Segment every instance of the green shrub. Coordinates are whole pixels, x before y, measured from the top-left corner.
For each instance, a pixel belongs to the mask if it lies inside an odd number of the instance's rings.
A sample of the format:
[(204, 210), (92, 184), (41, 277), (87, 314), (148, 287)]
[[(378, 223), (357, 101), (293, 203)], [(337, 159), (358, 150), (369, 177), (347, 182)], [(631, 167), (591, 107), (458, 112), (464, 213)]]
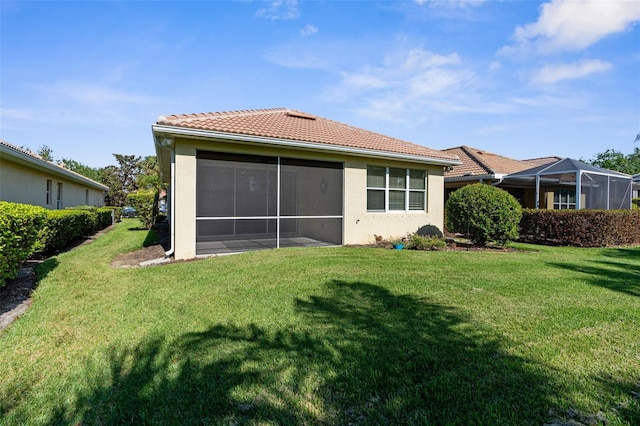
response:
[(633, 209), (637, 209), (640, 208), (640, 198), (633, 198), (632, 201), (632, 207)]
[(47, 210), (41, 207), (0, 201), (0, 286), (4, 284), (7, 280), (15, 278), (21, 266), (33, 253), (38, 243), (40, 231), (46, 219)]
[(499, 244), (503, 244), (518, 238), (518, 227), (522, 214), (522, 209), (519, 203), (510, 193), (493, 186), (479, 183), (462, 187), (451, 194), (446, 204), (446, 213), (447, 229), (452, 232), (457, 232), (465, 234), (477, 245), (482, 246), (486, 245), (487, 241), (492, 240)]
[(407, 242), (406, 248), (412, 250), (435, 250), (442, 249), (446, 247), (446, 242), (443, 238), (436, 236), (422, 236), (414, 232), (409, 238)]
[(584, 247), (600, 247), (622, 245), (640, 245), (640, 210), (527, 210), (523, 210), (523, 216), (520, 224), (521, 232), (521, 239), (528, 242), (571, 246)]
[(106, 206), (105, 209), (108, 209), (113, 211), (113, 221), (114, 223), (119, 222), (121, 221), (122, 215), (123, 207), (117, 206)]
[(77, 206), (75, 207), (67, 208), (67, 210), (82, 210), (90, 212), (92, 216), (92, 228), (88, 233), (93, 233), (97, 231), (101, 230), (111, 225), (115, 222), (115, 207), (105, 207), (83, 206)]
[(37, 252), (48, 253), (63, 249), (76, 241), (92, 234), (111, 225), (112, 221), (112, 209), (108, 208), (99, 208), (88, 206), (81, 206), (62, 210), (48, 210), (46, 221), (40, 232), (40, 241), (37, 248)]
[(40, 252), (48, 253), (65, 248), (73, 242), (83, 237), (92, 233), (95, 221), (94, 215), (89, 210), (49, 210), (47, 214), (46, 222), (41, 232), (41, 244), (39, 248)]
[(147, 229), (151, 229), (157, 212), (156, 204), (157, 202), (157, 191), (151, 190), (141, 190), (127, 195), (127, 201), (129, 205), (135, 209), (139, 218)]

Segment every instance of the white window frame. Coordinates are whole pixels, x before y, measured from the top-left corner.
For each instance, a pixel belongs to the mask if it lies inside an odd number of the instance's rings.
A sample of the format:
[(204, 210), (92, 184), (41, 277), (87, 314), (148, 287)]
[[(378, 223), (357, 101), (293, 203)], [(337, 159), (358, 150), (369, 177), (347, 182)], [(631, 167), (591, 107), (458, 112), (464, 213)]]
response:
[[(571, 194), (573, 194), (574, 200), (577, 200), (577, 195), (575, 190), (567, 189), (559, 189), (554, 191), (554, 201), (553, 205), (554, 209), (558, 210), (569, 209), (576, 209), (577, 207), (576, 201), (572, 202), (569, 201)], [(558, 196), (558, 200), (556, 203), (556, 193)]]
[(56, 209), (62, 209), (63, 207), (63, 183), (61, 182), (57, 182), (56, 199)]
[[(367, 213), (426, 213), (427, 207), (428, 170), (414, 169), (398, 167), (392, 167), (372, 165), (367, 165), (367, 183), (366, 187), (367, 193), (367, 206), (368, 204), (369, 191), (384, 191), (384, 209), (370, 209), (367, 207)], [(374, 167), (377, 168), (384, 168), (385, 172), (385, 186), (381, 187), (369, 186), (368, 181), (369, 169)], [(405, 170), (405, 188), (390, 188), (390, 169)], [(404, 191), (404, 209), (390, 209), (390, 193), (395, 191), (399, 192)], [(416, 189), (410, 187), (411, 177), (411, 171), (415, 171), (424, 173), (424, 189)], [(423, 205), (421, 209), (410, 209), (410, 193), (423, 193)]]

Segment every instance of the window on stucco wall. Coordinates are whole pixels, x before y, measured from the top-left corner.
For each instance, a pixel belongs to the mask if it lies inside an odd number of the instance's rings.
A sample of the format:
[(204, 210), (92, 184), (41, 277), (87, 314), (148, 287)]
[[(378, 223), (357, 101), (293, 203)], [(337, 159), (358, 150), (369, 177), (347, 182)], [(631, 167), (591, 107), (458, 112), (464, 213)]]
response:
[(367, 211), (372, 212), (382, 212), (425, 211), (426, 207), (426, 187), (427, 173), (423, 170), (385, 167), (381, 166), (367, 166)]

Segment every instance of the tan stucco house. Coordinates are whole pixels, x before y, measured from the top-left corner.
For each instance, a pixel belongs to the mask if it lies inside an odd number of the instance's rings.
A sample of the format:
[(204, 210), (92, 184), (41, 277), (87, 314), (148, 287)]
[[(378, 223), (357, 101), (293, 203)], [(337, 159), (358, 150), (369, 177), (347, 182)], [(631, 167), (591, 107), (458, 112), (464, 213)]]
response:
[(509, 192), (526, 208), (559, 209), (631, 209), (631, 176), (621, 173), (587, 164), (577, 160), (552, 156), (534, 159), (520, 160), (514, 159), (480, 149), (467, 146), (461, 146), (442, 150), (443, 152), (460, 157), (461, 164), (450, 168), (445, 173), (445, 201), (453, 191), (463, 186), (477, 182), (497, 186)]
[(78, 206), (104, 206), (104, 197), (108, 187), (54, 163), (45, 160), (36, 154), (0, 140), (0, 201), (4, 201), (34, 205), (50, 209), (61, 209)]
[(503, 179), (510, 174), (522, 171), (533, 167), (556, 162), (563, 158), (557, 157), (548, 157), (525, 160), (514, 159), (479, 148), (464, 145), (441, 150), (444, 152), (459, 157), (461, 164), (450, 168), (445, 172), (445, 201), (452, 192), (466, 185), (477, 183), (482, 183), (499, 186), (509, 192), (525, 207), (535, 207), (535, 188), (519, 185), (510, 185)]
[(278, 247), (356, 244), (372, 242), (375, 235), (401, 236), (427, 226), (443, 229), (444, 169), (460, 163), (456, 157), (442, 152), (309, 114), (284, 108), (258, 110), (162, 116), (151, 126), (163, 181), (169, 185), (169, 217), (172, 233), (172, 243), (167, 255), (174, 254), (176, 259), (186, 259), (198, 256)]

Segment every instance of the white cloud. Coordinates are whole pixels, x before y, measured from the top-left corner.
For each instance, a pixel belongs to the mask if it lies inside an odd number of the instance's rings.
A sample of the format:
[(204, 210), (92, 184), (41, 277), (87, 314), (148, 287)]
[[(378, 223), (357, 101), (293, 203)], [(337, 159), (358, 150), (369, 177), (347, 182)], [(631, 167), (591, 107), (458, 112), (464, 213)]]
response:
[(541, 68), (534, 73), (532, 81), (538, 84), (552, 84), (562, 80), (577, 79), (596, 73), (606, 72), (614, 66), (608, 62), (597, 60), (585, 60), (579, 62), (570, 64), (548, 65)]
[(44, 94), (57, 99), (67, 99), (82, 105), (91, 106), (99, 106), (109, 104), (150, 104), (158, 100), (153, 97), (125, 91), (97, 84), (82, 82), (61, 81), (53, 84), (41, 85), (35, 85), (31, 87)]
[(395, 49), (383, 58), (380, 65), (368, 65), (355, 70), (342, 72), (342, 81), (330, 91), (330, 99), (337, 102), (348, 102), (358, 98), (359, 106), (353, 110), (360, 114), (372, 118), (390, 120), (401, 116), (406, 119), (412, 119), (424, 114), (424, 109), (457, 108), (455, 104), (462, 101), (461, 90), (476, 78), (474, 72), (464, 67), (460, 57), (457, 53), (441, 55), (419, 48), (412, 49)]
[(414, 2), (421, 6), (425, 4), (428, 4), (433, 7), (443, 6), (447, 6), (453, 8), (461, 8), (477, 6), (482, 4), (487, 0), (424, 0), (414, 0)]
[(455, 53), (448, 55), (439, 55), (419, 48), (415, 48), (407, 51), (400, 51), (396, 54), (388, 55), (384, 62), (389, 66), (393, 67), (395, 64), (399, 64), (403, 69), (410, 72), (424, 70), (431, 68), (449, 65), (459, 65), (461, 61), (459, 55)]
[(301, 31), (300, 29), (300, 33), (303, 37), (307, 37), (318, 33), (318, 28), (310, 24), (307, 24)]
[[(520, 47), (532, 42), (540, 53), (547, 53), (557, 51), (582, 50), (610, 35), (624, 31), (640, 20), (640, 6), (636, 0), (610, 0), (606, 1), (592, 0), (553, 0), (542, 5), (539, 18), (536, 22), (521, 26), (516, 28), (514, 36)], [(508, 53), (509, 47), (502, 51)]]
[(257, 11), (256, 16), (267, 19), (276, 20), (288, 20), (298, 18), (300, 14), (297, 0), (275, 0), (270, 2), (268, 7), (262, 8)]

